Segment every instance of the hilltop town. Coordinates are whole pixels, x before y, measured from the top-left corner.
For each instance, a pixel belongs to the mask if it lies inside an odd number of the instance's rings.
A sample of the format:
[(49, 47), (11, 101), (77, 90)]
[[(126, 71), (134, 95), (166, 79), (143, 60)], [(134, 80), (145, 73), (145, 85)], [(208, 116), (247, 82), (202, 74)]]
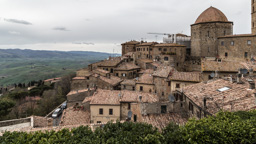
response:
[[(58, 118), (57, 124), (53, 118), (32, 116), (32, 118), (26, 122), (33, 121), (33, 127), (38, 127), (42, 129), (51, 129), (50, 126), (69, 127), (76, 127), (80, 125), (84, 125), (99, 126), (111, 121), (121, 121), (142, 122), (150, 124), (160, 129), (172, 122), (182, 125), (186, 123), (189, 118), (201, 119), (209, 116), (213, 116), (220, 111), (228, 111), (232, 112), (241, 111), (248, 111), (256, 109), (256, 93), (255, 88), (256, 74), (256, 10), (254, 9), (256, 2), (252, 1), (252, 17), (251, 34), (247, 34), (233, 35), (233, 28), (234, 22), (230, 21), (220, 10), (214, 7), (210, 7), (200, 14), (199, 16), (191, 26), (191, 37), (180, 33), (168, 36), (163, 43), (131, 40), (122, 44), (122, 56), (118, 57), (113, 57), (88, 65), (88, 67), (78, 70), (75, 77), (71, 80), (71, 90), (66, 97), (66, 101), (67, 107)], [(55, 83), (55, 78), (44, 82)], [(32, 128), (28, 129), (24, 130), (37, 130)]]

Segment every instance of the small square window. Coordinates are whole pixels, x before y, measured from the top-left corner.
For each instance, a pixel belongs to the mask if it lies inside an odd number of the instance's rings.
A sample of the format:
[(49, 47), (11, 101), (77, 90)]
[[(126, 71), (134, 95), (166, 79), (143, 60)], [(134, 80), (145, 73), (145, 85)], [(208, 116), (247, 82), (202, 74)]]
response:
[(100, 108), (99, 110), (99, 114), (102, 115), (103, 115), (103, 108)]
[(113, 109), (109, 109), (109, 115), (113, 115)]
[(166, 50), (168, 49), (164, 48), (164, 52), (168, 51)]
[(225, 56), (226, 57), (228, 57), (228, 53), (226, 51)]
[(234, 46), (234, 41), (231, 41), (231, 45)]
[(224, 41), (221, 41), (221, 46), (224, 46)]
[(162, 51), (162, 48), (159, 48), (159, 51)]
[(251, 40), (248, 40), (247, 43), (249, 45), (251, 45)]
[(244, 57), (247, 58), (248, 58), (248, 52), (245, 52)]
[(180, 84), (176, 84), (176, 88), (180, 88)]
[(143, 91), (143, 86), (140, 86), (140, 91)]
[(102, 121), (97, 121), (98, 124), (102, 123), (100, 122)]

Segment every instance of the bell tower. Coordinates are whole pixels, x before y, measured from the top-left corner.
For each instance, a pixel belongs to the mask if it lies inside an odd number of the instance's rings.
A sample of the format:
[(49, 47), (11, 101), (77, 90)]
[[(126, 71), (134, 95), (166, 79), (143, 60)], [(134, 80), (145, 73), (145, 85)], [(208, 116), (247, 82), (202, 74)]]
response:
[(251, 17), (252, 15), (251, 22), (252, 34), (256, 34), (256, 0), (251, 0)]

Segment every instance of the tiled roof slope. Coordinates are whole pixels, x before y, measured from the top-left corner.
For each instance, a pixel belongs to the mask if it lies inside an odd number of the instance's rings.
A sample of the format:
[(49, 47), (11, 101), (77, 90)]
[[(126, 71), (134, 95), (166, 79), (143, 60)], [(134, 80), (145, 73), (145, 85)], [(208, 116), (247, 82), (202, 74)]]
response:
[(63, 126), (72, 125), (85, 124), (89, 124), (90, 122), (90, 112), (88, 111), (78, 110), (80, 111), (76, 110), (72, 109), (74, 108), (68, 108), (64, 110), (62, 117), (62, 121), (60, 125)]
[(140, 67), (136, 65), (132, 62), (128, 63), (122, 63), (115, 69), (118, 70), (129, 70), (140, 69)]
[[(233, 83), (227, 80), (222, 79), (218, 79), (218, 80), (209, 81), (208, 83), (203, 83), (203, 82), (198, 84), (190, 85), (184, 88), (182, 92), (191, 100), (197, 105), (201, 107), (202, 108), (204, 108), (204, 98), (207, 98), (207, 111), (212, 114), (214, 114), (218, 112), (218, 111), (222, 109), (225, 111), (245, 111), (253, 109), (256, 106), (254, 94), (255, 90), (251, 90), (249, 89), (249, 85), (247, 82), (243, 84), (241, 84)], [(222, 92), (218, 90), (222, 88), (223, 88), (226, 87), (230, 88), (230, 89), (222, 91)]]
[(115, 86), (122, 82), (122, 81), (123, 80), (118, 77), (114, 76), (110, 76), (110, 78), (102, 76), (98, 77), (103, 81), (113, 86)]
[(182, 81), (191, 82), (200, 82), (201, 80), (201, 73), (199, 72), (180, 72), (176, 71), (172, 73), (170, 77), (170, 80)]
[(171, 122), (178, 124), (183, 125), (187, 122), (187, 118), (182, 117), (180, 114), (176, 113), (170, 113), (166, 114), (152, 114), (144, 116), (142, 116), (142, 122), (144, 122), (152, 125), (153, 126), (159, 128), (157, 129), (162, 129), (164, 128)]
[(140, 102), (140, 101), (139, 97), (142, 96), (142, 102), (147, 103), (151, 103), (158, 102), (159, 100), (157, 96), (158, 95), (153, 94), (140, 92), (130, 91), (125, 90), (121, 91), (107, 90), (98, 89), (90, 99), (90, 97), (86, 98), (85, 99), (83, 102), (89, 102), (90, 100), (90, 104), (95, 105), (120, 105), (120, 102)]
[(159, 66), (155, 72), (154, 71), (153, 76), (162, 77), (167, 78), (171, 72), (177, 71), (172, 67), (170, 66)]

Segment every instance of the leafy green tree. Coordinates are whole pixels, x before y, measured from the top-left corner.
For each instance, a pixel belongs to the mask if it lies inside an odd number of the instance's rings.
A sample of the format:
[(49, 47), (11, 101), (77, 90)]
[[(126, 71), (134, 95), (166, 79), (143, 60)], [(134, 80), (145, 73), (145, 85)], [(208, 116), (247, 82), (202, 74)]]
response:
[(0, 100), (0, 118), (1, 118), (7, 115), (11, 110), (11, 108), (15, 106), (15, 102), (9, 99), (3, 98), (1, 99)]

